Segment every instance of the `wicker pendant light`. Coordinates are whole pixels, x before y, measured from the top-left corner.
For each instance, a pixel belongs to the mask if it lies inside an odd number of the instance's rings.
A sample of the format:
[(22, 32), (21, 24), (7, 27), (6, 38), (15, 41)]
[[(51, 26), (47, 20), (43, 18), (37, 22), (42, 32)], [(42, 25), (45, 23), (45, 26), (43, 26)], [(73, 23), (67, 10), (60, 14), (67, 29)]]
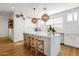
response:
[[(34, 24), (38, 23), (37, 22), (37, 20), (34, 16), (34, 19), (33, 17), (31, 22)], [(35, 8), (33, 8), (34, 10), (35, 13)]]
[(46, 22), (49, 18), (50, 17), (46, 14), (43, 14), (41, 17), (44, 22)]
[[(48, 14), (44, 13), (41, 17), (41, 18), (45, 23), (48, 19), (49, 21), (49, 18)], [(44, 11), (48, 9), (44, 8), (43, 7)]]
[(32, 18), (32, 23), (35, 24), (37, 23), (37, 19), (36, 18)]

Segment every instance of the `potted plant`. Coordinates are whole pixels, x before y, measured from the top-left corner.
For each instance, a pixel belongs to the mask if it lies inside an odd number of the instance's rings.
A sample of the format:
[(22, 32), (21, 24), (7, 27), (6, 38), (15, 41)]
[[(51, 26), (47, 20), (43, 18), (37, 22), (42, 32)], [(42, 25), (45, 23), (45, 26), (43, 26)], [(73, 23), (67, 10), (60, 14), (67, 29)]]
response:
[(52, 26), (50, 24), (47, 30), (49, 35), (50, 34), (53, 33), (53, 35), (56, 31), (54, 27), (52, 29)]
[(54, 35), (56, 31), (55, 28), (52, 28), (52, 32)]

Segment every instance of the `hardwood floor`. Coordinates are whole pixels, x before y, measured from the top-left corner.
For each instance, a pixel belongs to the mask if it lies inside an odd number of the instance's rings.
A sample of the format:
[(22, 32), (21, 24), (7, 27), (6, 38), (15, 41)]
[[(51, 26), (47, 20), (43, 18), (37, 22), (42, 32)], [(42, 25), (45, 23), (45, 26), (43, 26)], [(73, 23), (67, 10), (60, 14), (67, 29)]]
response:
[(65, 45), (61, 45), (61, 50), (59, 54), (59, 56), (79, 56), (79, 48), (75, 48), (70, 46)]
[[(23, 42), (12, 43), (11, 40), (10, 40), (7, 38), (0, 38), (0, 56), (33, 56), (34, 54), (29, 51), (31, 50), (26, 49), (24, 46)], [(64, 45), (61, 45), (61, 50), (59, 54), (59, 56), (79, 56), (79, 48), (76, 48)]]
[(0, 38), (0, 56), (32, 56), (33, 55), (30, 51), (25, 48), (23, 42), (13, 43), (8, 39)]

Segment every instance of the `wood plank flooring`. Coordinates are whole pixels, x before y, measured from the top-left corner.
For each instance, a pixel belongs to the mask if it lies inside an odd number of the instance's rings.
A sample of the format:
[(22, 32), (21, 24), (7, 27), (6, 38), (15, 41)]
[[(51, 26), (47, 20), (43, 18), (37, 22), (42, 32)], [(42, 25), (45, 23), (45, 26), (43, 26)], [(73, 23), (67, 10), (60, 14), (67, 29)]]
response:
[(8, 39), (0, 38), (0, 56), (33, 56), (33, 54), (25, 48), (23, 42), (13, 43)]
[(61, 45), (61, 50), (59, 54), (59, 56), (79, 56), (79, 48), (75, 48), (70, 46), (65, 45)]
[[(11, 42), (12, 41), (7, 38), (0, 38), (0, 56), (31, 56), (35, 55), (31, 53), (30, 50), (26, 49), (24, 46), (23, 42), (22, 41), (20, 42), (15, 43)], [(64, 45), (61, 45), (61, 50), (58, 56), (79, 56), (79, 48), (76, 48)]]

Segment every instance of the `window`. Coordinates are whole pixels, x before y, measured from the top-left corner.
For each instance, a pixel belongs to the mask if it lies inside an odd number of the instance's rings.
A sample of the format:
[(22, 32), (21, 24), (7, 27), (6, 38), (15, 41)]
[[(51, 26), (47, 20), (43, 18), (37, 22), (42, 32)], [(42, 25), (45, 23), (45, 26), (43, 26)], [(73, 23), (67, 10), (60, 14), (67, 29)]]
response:
[(62, 23), (58, 23), (60, 24), (55, 24), (55, 27), (62, 28), (63, 27)]
[(46, 24), (49, 25), (51, 25), (55, 27), (57, 32), (59, 32), (63, 30), (63, 17), (56, 17), (58, 18), (49, 19)]
[(48, 25), (53, 25), (53, 19), (49, 19), (46, 23)]
[(54, 24), (62, 23), (63, 22), (62, 17), (59, 17), (54, 19)]
[(56, 24), (63, 23), (62, 17), (57, 17), (59, 18), (50, 19), (47, 21), (47, 25), (49, 25), (52, 24), (50, 25)]
[(74, 16), (72, 17), (74, 17), (74, 21), (77, 21), (77, 12), (74, 12)]
[(77, 21), (77, 11), (74, 11), (74, 12), (67, 14), (67, 21), (71, 22), (72, 21)]
[(68, 22), (73, 21), (73, 13), (69, 13), (71, 14), (67, 14), (67, 21), (70, 21)]

